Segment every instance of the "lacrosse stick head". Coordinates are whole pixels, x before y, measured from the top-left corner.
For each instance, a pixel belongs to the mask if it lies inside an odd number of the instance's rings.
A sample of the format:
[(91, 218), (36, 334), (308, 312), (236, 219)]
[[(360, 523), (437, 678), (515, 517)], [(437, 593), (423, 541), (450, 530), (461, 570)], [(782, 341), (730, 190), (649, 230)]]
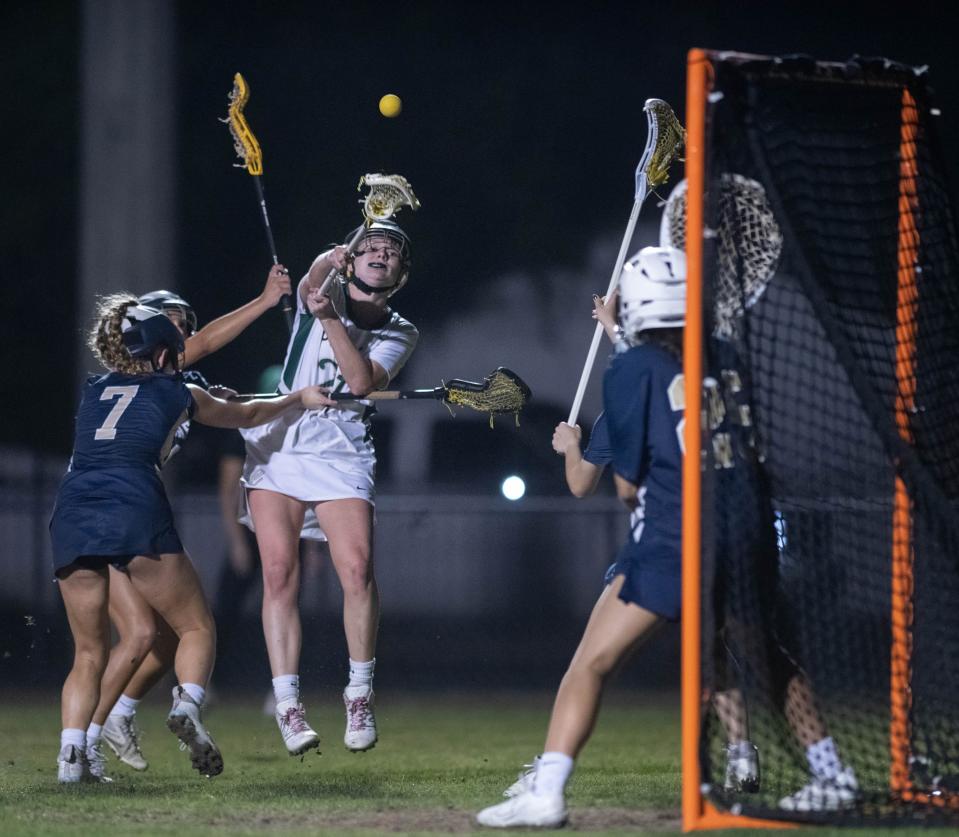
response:
[(646, 146), (636, 171), (636, 200), (642, 200), (648, 191), (666, 183), (670, 166), (678, 157), (684, 145), (686, 133), (671, 107), (662, 99), (650, 98), (644, 105), (648, 126)]
[(491, 427), (494, 415), (511, 413), (517, 416), (531, 397), (531, 390), (517, 374), (503, 367), (499, 367), (486, 377), (482, 383), (471, 382), (458, 379), (451, 380), (442, 387), (445, 391), (443, 399), (447, 404), (466, 407), (489, 414)]
[[(777, 269), (783, 248), (783, 236), (761, 182), (734, 173), (723, 173), (719, 179), (720, 189), (717, 230), (704, 230), (704, 234), (716, 238), (718, 264), (714, 301), (714, 334), (729, 339), (738, 335), (738, 325), (746, 311), (760, 299)], [(661, 220), (660, 244), (684, 250), (686, 241), (687, 182), (683, 180), (674, 188), (667, 201)]]
[(363, 206), (363, 213), (368, 225), (376, 221), (384, 221), (390, 218), (404, 206), (408, 206), (414, 211), (420, 208), (420, 203), (413, 192), (411, 185), (403, 176), (377, 173), (372, 173), (361, 176), (357, 189), (360, 192), (365, 185), (370, 191), (360, 202)]
[(249, 87), (241, 74), (237, 72), (234, 78), (234, 83), (229, 96), (229, 105), (227, 118), (223, 121), (227, 123), (234, 142), (235, 151), (242, 162), (234, 164), (238, 167), (245, 168), (252, 175), (260, 176), (263, 172), (261, 149), (245, 118), (243, 110), (249, 98)]

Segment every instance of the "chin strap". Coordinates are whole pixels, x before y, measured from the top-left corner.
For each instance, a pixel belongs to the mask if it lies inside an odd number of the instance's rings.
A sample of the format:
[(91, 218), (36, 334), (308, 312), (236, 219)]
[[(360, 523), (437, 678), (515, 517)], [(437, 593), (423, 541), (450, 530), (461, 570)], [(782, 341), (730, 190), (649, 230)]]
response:
[(398, 287), (402, 283), (402, 278), (392, 285), (387, 287), (374, 287), (367, 284), (357, 276), (353, 275), (349, 280), (358, 287), (362, 291), (369, 294), (382, 293), (388, 293)]

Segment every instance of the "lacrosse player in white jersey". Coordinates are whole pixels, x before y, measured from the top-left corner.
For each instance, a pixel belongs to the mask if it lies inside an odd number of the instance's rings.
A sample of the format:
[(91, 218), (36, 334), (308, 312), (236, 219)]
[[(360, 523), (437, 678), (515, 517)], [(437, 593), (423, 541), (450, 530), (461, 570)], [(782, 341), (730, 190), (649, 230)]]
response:
[[(407, 281), (411, 263), (410, 239), (393, 221), (375, 221), (368, 228), (351, 256), (346, 246), (337, 246), (317, 257), (298, 287), (296, 317), (278, 390), (284, 394), (310, 381), (335, 393), (353, 393), (357, 400), (337, 402), (337, 406), (302, 414), (298, 419), (272, 422), (245, 436), (248, 451), (241, 482), (246, 490), (247, 514), (240, 519), (255, 531), (261, 556), (264, 582), (263, 627), (273, 678), (277, 722), (288, 752), (295, 756), (319, 745), (318, 736), (305, 720), (298, 675), (302, 635), (298, 606), (300, 537), (325, 540), (344, 593), (344, 626), (349, 656), (349, 681), (343, 694), (347, 719), (344, 743), (349, 750), (360, 751), (373, 747), (377, 740), (372, 687), (379, 604), (373, 569), (372, 540), (375, 454), (368, 421), (373, 405), (362, 396), (386, 387), (411, 355), (419, 335), (414, 326), (389, 308), (389, 300)], [(335, 268), (344, 281), (334, 281), (324, 295), (319, 292), (325, 278)]]

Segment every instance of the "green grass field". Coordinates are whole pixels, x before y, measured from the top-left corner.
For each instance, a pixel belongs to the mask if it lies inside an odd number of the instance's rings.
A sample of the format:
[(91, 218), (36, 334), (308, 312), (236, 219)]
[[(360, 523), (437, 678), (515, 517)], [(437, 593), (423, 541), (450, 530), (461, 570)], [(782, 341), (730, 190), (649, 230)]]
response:
[[(138, 713), (150, 770), (139, 774), (111, 760), (113, 785), (59, 787), (55, 764), (59, 727), (58, 706), (54, 695), (30, 695), (0, 705), (0, 835), (179, 835), (431, 834), (482, 831), (471, 822), (476, 810), (496, 802), (522, 765), (541, 749), (552, 695), (389, 695), (379, 695), (380, 744), (369, 753), (351, 754), (342, 747), (343, 722), (338, 693), (317, 694), (307, 701), (310, 719), (322, 737), (322, 754), (290, 759), (284, 752), (273, 720), (253, 704), (221, 700), (207, 712), (207, 721), (225, 756), (225, 774), (211, 781), (197, 776), (163, 723), (167, 706), (156, 697)], [(678, 698), (621, 691), (610, 696), (569, 788), (570, 829), (589, 834), (679, 834), (680, 782)], [(816, 834), (871, 834), (870, 830), (828, 830)], [(757, 830), (724, 833), (761, 834)]]
[[(285, 754), (274, 721), (253, 704), (222, 701), (211, 706), (206, 719), (225, 757), (225, 772), (215, 780), (200, 779), (163, 724), (167, 704), (153, 700), (138, 713), (150, 770), (139, 774), (111, 760), (113, 785), (59, 787), (55, 764), (59, 727), (58, 707), (53, 694), (1, 705), (0, 832), (5, 835), (156, 834), (201, 834), (432, 833), (471, 831), (474, 812), (496, 801), (521, 767), (541, 748), (552, 696), (380, 695), (377, 715), (382, 740), (372, 752), (351, 754), (342, 746), (343, 720), (339, 695), (331, 692), (307, 701), (310, 720), (321, 735), (321, 754), (292, 759)], [(578, 769), (570, 793), (574, 827), (601, 834), (622, 828), (658, 827), (658, 833), (677, 833), (679, 792), (678, 721), (675, 699), (654, 698), (651, 706), (641, 706), (638, 695), (613, 695)]]

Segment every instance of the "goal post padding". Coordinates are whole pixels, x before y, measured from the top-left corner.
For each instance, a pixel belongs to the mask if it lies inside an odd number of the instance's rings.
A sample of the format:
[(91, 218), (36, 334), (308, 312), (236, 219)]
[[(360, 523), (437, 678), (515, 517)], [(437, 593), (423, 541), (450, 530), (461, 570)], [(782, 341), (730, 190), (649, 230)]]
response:
[[(701, 454), (687, 459), (684, 528), (687, 618), (684, 729), (696, 739), (685, 746), (684, 819), (687, 828), (702, 827), (714, 812), (728, 826), (749, 817), (771, 821), (882, 824), (959, 821), (959, 346), (959, 249), (926, 71), (879, 59), (856, 59), (844, 64), (698, 51), (691, 52), (687, 193), (667, 202), (675, 236), (686, 238), (691, 306), (701, 299), (701, 314), (690, 316), (686, 345), (688, 450)], [(860, 785), (856, 803), (831, 811), (788, 811), (778, 803), (810, 781), (805, 743), (829, 734)], [(760, 790), (748, 793), (725, 788), (726, 743), (743, 730), (760, 753)]]

